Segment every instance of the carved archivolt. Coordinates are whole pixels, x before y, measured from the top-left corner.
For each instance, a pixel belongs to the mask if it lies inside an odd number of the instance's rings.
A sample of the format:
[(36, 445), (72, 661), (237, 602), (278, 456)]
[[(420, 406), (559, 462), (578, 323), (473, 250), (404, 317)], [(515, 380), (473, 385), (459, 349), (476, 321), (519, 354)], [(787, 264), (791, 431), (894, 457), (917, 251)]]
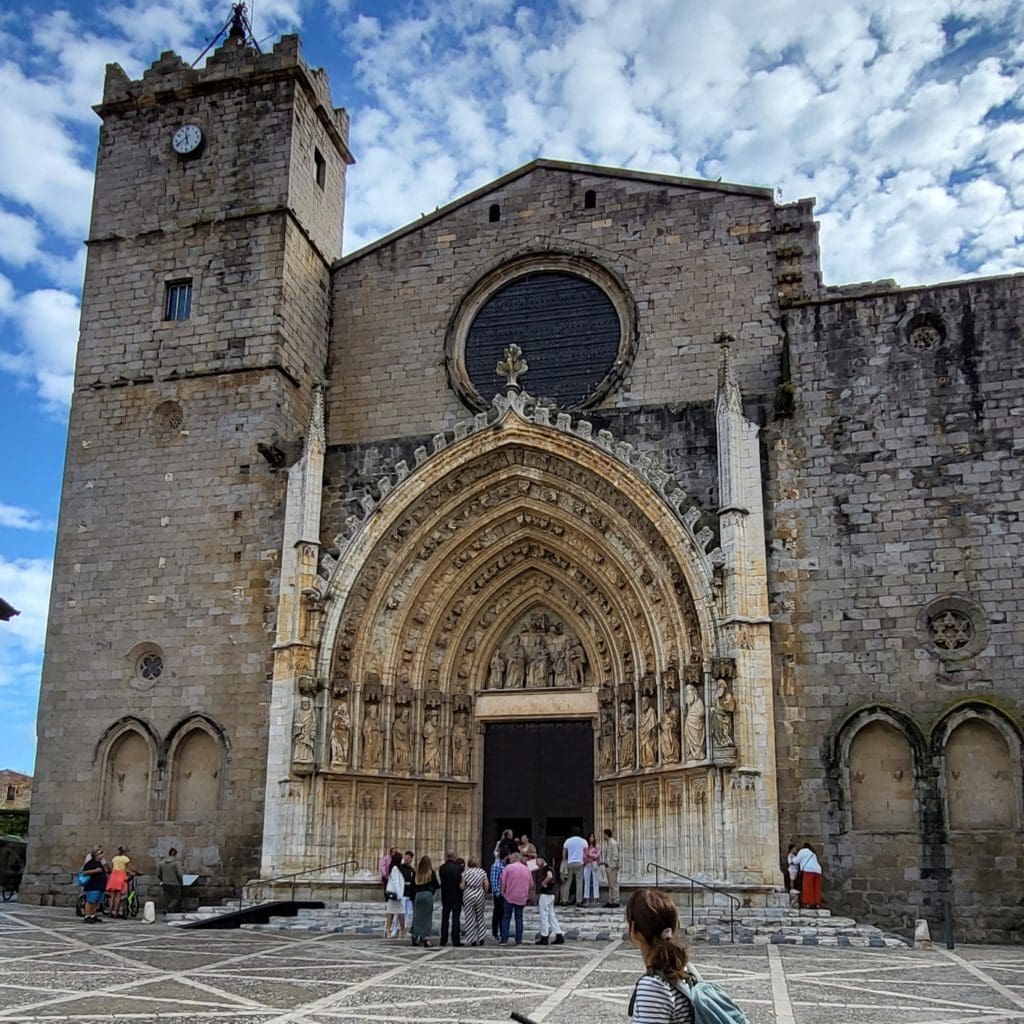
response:
[[(439, 434), (433, 458), (418, 454), (416, 472), (402, 466), (368, 519), (349, 521), (350, 534), (336, 539), (342, 558), (325, 557), (323, 634), (316, 672), (331, 683), (324, 715), (326, 763), (335, 768), (461, 778), (473, 775), (473, 696), (483, 690), (585, 688), (623, 692), (601, 712), (599, 754), (601, 774), (661, 767), (696, 759), (697, 724), (684, 723), (688, 700), (679, 675), (701, 680), (716, 646), (714, 561), (704, 552), (711, 533), (693, 533), (701, 512), (687, 505), (665, 473), (642, 455), (560, 415), (553, 426), (542, 408), (526, 418), (520, 405), (505, 403), (495, 424), (483, 413), (456, 431), (456, 444)], [(296, 739), (304, 741), (316, 719), (296, 722)], [(702, 759), (707, 756), (707, 736), (701, 732)]]

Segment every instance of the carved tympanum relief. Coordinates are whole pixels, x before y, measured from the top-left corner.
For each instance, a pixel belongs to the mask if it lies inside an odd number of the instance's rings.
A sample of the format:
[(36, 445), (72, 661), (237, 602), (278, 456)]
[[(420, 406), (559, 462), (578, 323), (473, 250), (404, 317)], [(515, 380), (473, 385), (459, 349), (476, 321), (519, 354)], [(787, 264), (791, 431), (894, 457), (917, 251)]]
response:
[(547, 612), (534, 612), (518, 620), (492, 655), (484, 688), (496, 690), (539, 689), (578, 687), (585, 685), (588, 661), (582, 645), (561, 620)]
[[(624, 495), (587, 470), (554, 456), (526, 449), (491, 453), (459, 471), (458, 480), (442, 478), (384, 535), (350, 590), (335, 647), (335, 673), (359, 675), (371, 648), (383, 648), (393, 663), (396, 655), (418, 676), (425, 658), (444, 675), (449, 664), (477, 640), (479, 607), (518, 571), (541, 566), (566, 583), (588, 616), (599, 618), (614, 647), (620, 649), (632, 638), (643, 645), (645, 661), (654, 655), (651, 634), (675, 635), (688, 647), (680, 653), (688, 660), (700, 649), (699, 631), (687, 585), (657, 529)], [(490, 644), (469, 674), (492, 690), (499, 678), (518, 684), (518, 654), (502, 646), (499, 659)], [(586, 685), (589, 667), (582, 647), (566, 647), (564, 660), (552, 658), (545, 671), (570, 685)], [(539, 651), (533, 677), (535, 684), (546, 669)], [(530, 651), (522, 651), (524, 687)]]

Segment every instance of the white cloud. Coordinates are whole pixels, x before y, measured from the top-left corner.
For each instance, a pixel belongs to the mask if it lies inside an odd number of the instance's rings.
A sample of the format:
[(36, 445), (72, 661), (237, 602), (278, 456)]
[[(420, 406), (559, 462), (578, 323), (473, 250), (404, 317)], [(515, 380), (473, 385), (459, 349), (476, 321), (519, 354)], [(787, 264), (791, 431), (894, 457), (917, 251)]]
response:
[(21, 507), (0, 503), (0, 527), (30, 530), (39, 530), (52, 528), (50, 524), (38, 518), (34, 513)]
[(79, 318), (79, 300), (68, 292), (52, 289), (39, 289), (20, 296), (16, 295), (8, 280), (0, 274), (0, 318), (15, 326), (16, 343), (0, 349), (0, 369), (13, 375), (26, 386), (32, 386), (47, 408), (57, 411), (65, 409), (71, 398)]
[[(432, 3), (406, 19), (361, 18), (347, 37), (359, 81), (377, 102), (374, 111), (353, 111), (353, 146), (361, 163), (352, 169), (346, 239), (350, 249), (464, 192), (484, 172), (497, 175), (536, 156), (573, 158), (782, 187), (787, 199), (817, 195), (826, 277), (832, 281), (898, 276), (905, 284), (956, 276), (976, 267), (1002, 265), (1019, 249), (1013, 209), (1024, 205), (1024, 130), (1018, 118), (1001, 126), (988, 122), (990, 111), (1021, 100), (1023, 9), (1008, 0), (906, 0), (895, 6), (880, 0), (852, 0), (809, 9), (802, 0), (758, 4), (728, 0), (715, 5), (639, 0), (627, 6), (603, 0), (573, 0), (542, 11), (495, 5), (487, 22), (464, 16), (454, 24)], [(990, 183), (1005, 200), (983, 202), (962, 187), (971, 178)], [(984, 42), (984, 60), (959, 57), (957, 47)], [(957, 39), (949, 41), (944, 27), (954, 17), (962, 27)], [(439, 148), (456, 158), (440, 170), (436, 155)], [(992, 241), (977, 240), (988, 225)]]

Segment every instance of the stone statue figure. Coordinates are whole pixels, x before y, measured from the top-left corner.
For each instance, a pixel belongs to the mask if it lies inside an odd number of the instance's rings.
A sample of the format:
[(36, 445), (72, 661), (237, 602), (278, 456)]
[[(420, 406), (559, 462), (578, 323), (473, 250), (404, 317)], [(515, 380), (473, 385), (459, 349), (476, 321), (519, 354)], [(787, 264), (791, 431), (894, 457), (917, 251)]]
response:
[(697, 761), (705, 759), (706, 726), (705, 721), (705, 705), (700, 695), (696, 685), (690, 684), (686, 686), (686, 711), (684, 733), (687, 761)]
[(620, 768), (632, 768), (635, 764), (635, 732), (636, 720), (634, 711), (630, 702), (623, 702), (621, 706), (618, 735), (618, 763)]
[(303, 697), (296, 712), (293, 727), (293, 757), (296, 762), (313, 762), (315, 758), (315, 748), (317, 725), (316, 713), (310, 698)]
[(375, 769), (380, 768), (383, 745), (383, 732), (379, 716), (379, 711), (376, 704), (371, 704), (367, 707), (362, 729), (362, 767)]
[(465, 714), (457, 715), (452, 735), (452, 770), (454, 775), (468, 776), (470, 763), (470, 736)]
[(523, 688), (525, 683), (525, 654), (520, 637), (517, 633), (512, 638), (507, 654), (507, 670), (505, 678), (505, 689), (516, 689)]
[(411, 762), (411, 751), (409, 719), (409, 708), (402, 707), (396, 714), (392, 727), (392, 769), (397, 772), (406, 772), (410, 770)]
[(662, 764), (675, 764), (681, 760), (680, 714), (675, 694), (670, 692), (665, 696), (665, 704), (661, 720), (659, 724), (659, 742)]
[(734, 724), (734, 715), (737, 704), (735, 697), (729, 688), (728, 681), (724, 678), (719, 678), (716, 682), (716, 692), (715, 703), (711, 710), (712, 734), (715, 747), (719, 749), (735, 747)]
[(599, 754), (600, 774), (609, 774), (615, 770), (615, 735), (613, 718), (610, 712), (602, 710), (601, 717), (600, 737), (599, 744)]
[(347, 700), (342, 700), (338, 705), (333, 714), (331, 724), (330, 760), (332, 765), (348, 766), (351, 742), (351, 718)]
[(423, 736), (423, 772), (440, 773), (441, 749), (441, 739), (437, 712), (431, 712), (428, 716), (424, 725)]
[(570, 685), (567, 651), (563, 648), (560, 648), (554, 651), (552, 659), (552, 682), (555, 687), (565, 687)]
[(569, 645), (567, 652), (570, 684), (579, 687), (584, 686), (585, 669), (587, 661), (582, 645), (579, 640), (574, 638)]
[(546, 688), (550, 686), (550, 669), (551, 665), (550, 652), (543, 637), (539, 636), (535, 639), (530, 659), (527, 666), (526, 688)]
[(650, 697), (645, 694), (641, 700), (641, 711), (638, 729), (640, 760), (641, 767), (653, 767), (657, 764), (658, 742), (658, 722), (656, 710)]
[(495, 650), (490, 662), (487, 684), (487, 689), (500, 689), (504, 687), (505, 681), (506, 662), (500, 650)]

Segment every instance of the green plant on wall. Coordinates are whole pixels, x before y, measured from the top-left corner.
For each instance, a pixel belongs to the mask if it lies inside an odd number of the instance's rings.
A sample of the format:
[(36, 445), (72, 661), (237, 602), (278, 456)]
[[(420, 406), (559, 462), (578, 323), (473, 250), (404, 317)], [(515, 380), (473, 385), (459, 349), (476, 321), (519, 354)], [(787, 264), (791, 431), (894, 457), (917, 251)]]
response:
[(29, 811), (25, 810), (13, 810), (11, 811), (0, 811), (0, 834), (12, 835), (22, 837), (26, 837), (28, 833)]

